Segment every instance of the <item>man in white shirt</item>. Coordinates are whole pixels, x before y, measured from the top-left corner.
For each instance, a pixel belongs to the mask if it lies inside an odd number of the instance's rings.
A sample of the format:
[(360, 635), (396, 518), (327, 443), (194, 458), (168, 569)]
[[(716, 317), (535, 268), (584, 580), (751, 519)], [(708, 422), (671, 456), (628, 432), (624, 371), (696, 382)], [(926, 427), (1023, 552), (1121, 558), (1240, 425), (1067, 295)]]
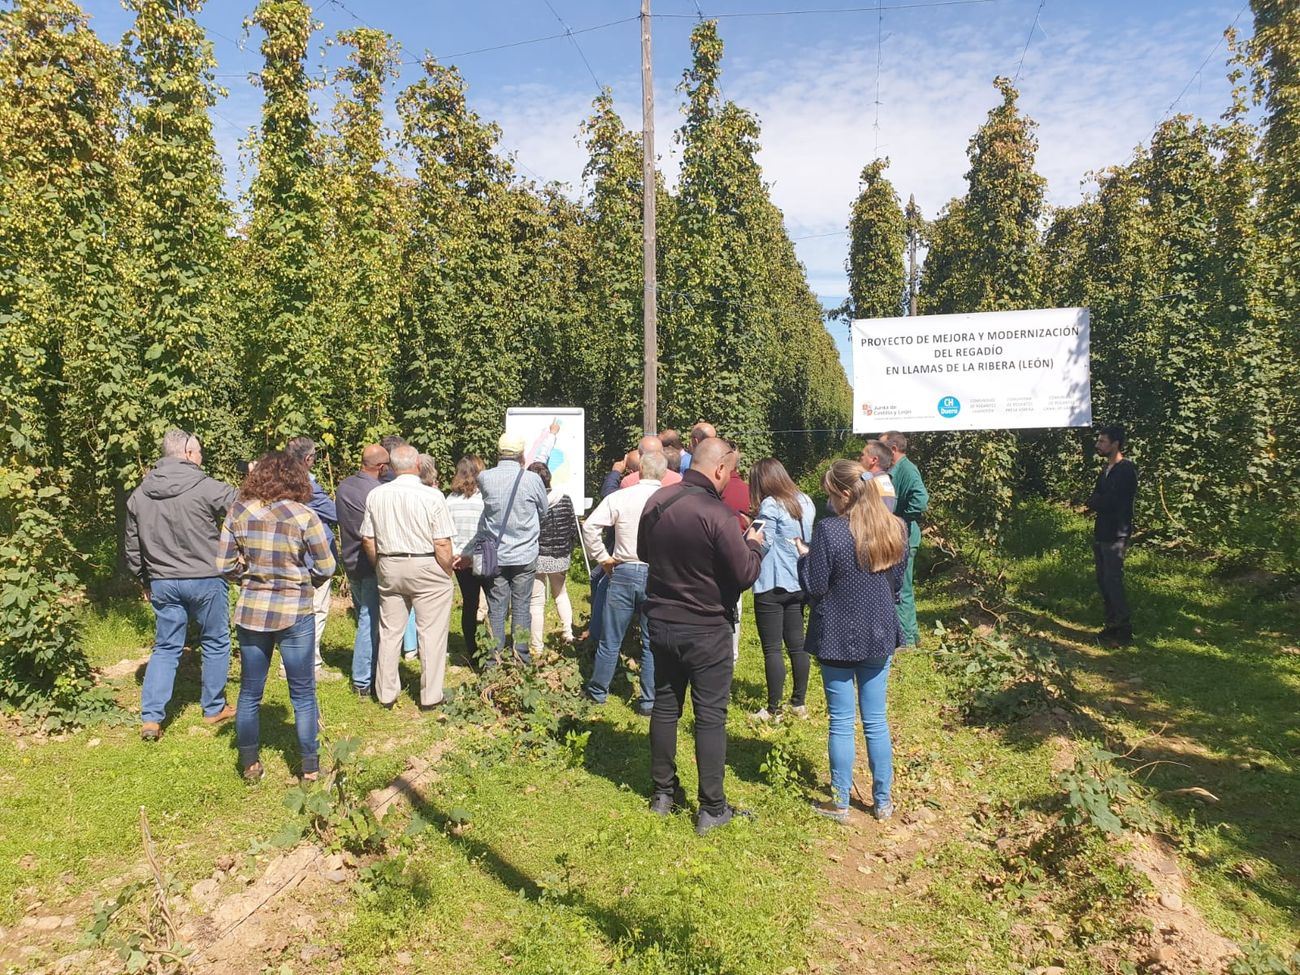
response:
[(380, 638), (375, 670), (375, 694), (381, 705), (391, 709), (400, 690), (399, 661), (407, 619), (414, 608), (421, 660), (420, 709), (429, 710), (442, 703), (453, 591), (452, 580), (452, 521), (442, 492), (422, 483), (418, 474), (419, 454), (412, 446), (402, 444), (390, 452), (390, 465), (395, 480), (378, 486), (367, 495), (360, 533), (363, 549), (376, 569), (380, 603)]
[[(621, 645), (634, 614), (641, 613), (641, 638), (642, 648), (638, 713), (648, 717), (653, 706), (655, 694), (654, 667), (644, 615), (641, 610), (645, 597), (648, 566), (637, 558), (637, 534), (643, 508), (650, 497), (660, 489), (666, 469), (666, 458), (661, 450), (642, 455), (639, 481), (635, 485), (618, 490), (604, 498), (582, 525), (582, 541), (592, 561), (599, 563), (609, 578), (605, 593), (601, 631), (591, 677), (582, 692), (595, 703), (604, 704), (617, 667)], [(602, 533), (605, 528), (614, 528), (614, 553), (606, 549)]]
[(889, 447), (878, 440), (868, 440), (860, 456), (860, 462), (864, 469), (863, 480), (869, 480), (880, 495), (885, 506), (891, 513), (895, 511), (897, 500), (889, 470), (893, 463), (893, 457)]

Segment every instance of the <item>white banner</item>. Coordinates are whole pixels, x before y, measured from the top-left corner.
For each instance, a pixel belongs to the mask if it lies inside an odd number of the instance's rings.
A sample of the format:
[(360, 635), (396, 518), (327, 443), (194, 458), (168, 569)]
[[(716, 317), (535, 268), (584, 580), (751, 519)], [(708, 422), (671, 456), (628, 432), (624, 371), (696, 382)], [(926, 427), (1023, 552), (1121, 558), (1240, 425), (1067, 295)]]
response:
[(851, 328), (854, 375), (854, 429), (856, 433), (1091, 426), (1092, 420), (1089, 358), (1090, 322), (1087, 308), (1057, 309), (853, 320)]

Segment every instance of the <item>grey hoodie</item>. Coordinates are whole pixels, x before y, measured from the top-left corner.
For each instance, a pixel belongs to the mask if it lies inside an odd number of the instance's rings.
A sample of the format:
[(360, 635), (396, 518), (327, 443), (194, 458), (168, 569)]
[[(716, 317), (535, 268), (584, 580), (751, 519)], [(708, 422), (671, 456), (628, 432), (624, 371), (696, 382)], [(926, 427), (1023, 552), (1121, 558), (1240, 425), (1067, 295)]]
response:
[(147, 587), (152, 579), (198, 579), (218, 576), (216, 562), (220, 523), (236, 496), (236, 489), (205, 474), (199, 466), (183, 458), (163, 457), (128, 498), (125, 537), (125, 553), (129, 568)]

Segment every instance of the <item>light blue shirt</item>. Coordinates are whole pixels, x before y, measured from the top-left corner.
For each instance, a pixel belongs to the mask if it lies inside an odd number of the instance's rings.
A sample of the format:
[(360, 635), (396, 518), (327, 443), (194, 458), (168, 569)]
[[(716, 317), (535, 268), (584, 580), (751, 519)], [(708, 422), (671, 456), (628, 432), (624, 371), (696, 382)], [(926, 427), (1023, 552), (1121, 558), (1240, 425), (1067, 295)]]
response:
[(477, 481), (483, 500), (483, 513), (475, 543), (481, 538), (495, 538), (505, 518), (505, 527), (498, 551), (498, 563), (502, 566), (529, 565), (537, 560), (541, 518), (548, 508), (546, 490), (540, 477), (531, 471), (523, 471), (513, 506), (506, 519), (505, 509), (521, 467), (515, 460), (501, 460), (496, 467), (485, 470), (478, 475)]
[(782, 503), (771, 497), (763, 498), (756, 517), (767, 521), (763, 531), (765, 539), (764, 554), (758, 577), (753, 587), (755, 593), (764, 592), (779, 588), (789, 592), (800, 591), (797, 569), (798, 554), (791, 540), (800, 538), (806, 543), (811, 540), (815, 510), (812, 500), (801, 492), (798, 496), (802, 514), (801, 519), (795, 520)]

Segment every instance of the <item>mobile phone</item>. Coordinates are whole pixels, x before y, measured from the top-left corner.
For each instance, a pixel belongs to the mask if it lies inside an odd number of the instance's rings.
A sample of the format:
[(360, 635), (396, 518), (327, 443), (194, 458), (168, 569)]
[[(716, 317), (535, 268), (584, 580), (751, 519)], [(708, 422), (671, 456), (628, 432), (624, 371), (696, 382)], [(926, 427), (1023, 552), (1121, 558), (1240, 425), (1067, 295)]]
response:
[(748, 530), (753, 531), (761, 531), (765, 530), (767, 522), (766, 519), (753, 519), (748, 526)]

